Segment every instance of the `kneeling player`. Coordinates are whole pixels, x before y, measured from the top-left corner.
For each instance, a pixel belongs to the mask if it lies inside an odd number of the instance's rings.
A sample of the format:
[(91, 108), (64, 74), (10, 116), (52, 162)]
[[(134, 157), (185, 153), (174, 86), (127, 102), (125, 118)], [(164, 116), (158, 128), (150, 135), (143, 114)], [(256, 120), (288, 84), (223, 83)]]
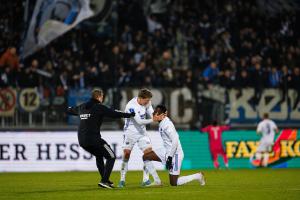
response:
[[(178, 134), (173, 123), (167, 116), (167, 111), (166, 107), (162, 105), (158, 105), (155, 110), (153, 114), (153, 121), (159, 122), (159, 130), (163, 143), (164, 148), (163, 148), (144, 154), (143, 159), (145, 161), (155, 161), (162, 162), (166, 167), (169, 171), (169, 179), (172, 186), (182, 185), (195, 180), (199, 181), (200, 185), (205, 185), (205, 179), (203, 173), (200, 172), (192, 175), (184, 176), (179, 177), (181, 165), (184, 157), (184, 155), (179, 138)], [(152, 175), (153, 169), (149, 168), (146, 166), (148, 171)], [(159, 185), (154, 182), (149, 186), (154, 185)]]

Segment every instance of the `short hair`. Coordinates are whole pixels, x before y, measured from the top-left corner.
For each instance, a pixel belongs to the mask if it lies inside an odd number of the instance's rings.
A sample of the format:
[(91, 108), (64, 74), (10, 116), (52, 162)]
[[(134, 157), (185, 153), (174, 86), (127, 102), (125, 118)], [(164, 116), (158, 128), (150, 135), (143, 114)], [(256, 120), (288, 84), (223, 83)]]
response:
[(268, 117), (269, 119), (269, 114), (268, 113), (264, 113), (263, 116), (263, 118), (267, 119)]
[(167, 112), (167, 110), (166, 106), (161, 104), (162, 105), (157, 105), (155, 109), (154, 114), (159, 114), (159, 115)]
[(143, 89), (141, 89), (138, 94), (138, 97), (144, 99), (148, 98), (152, 98), (152, 94), (150, 90), (145, 88)]
[(217, 126), (218, 125), (218, 121), (217, 120), (213, 120), (212, 123), (213, 126)]
[(103, 96), (104, 93), (103, 92), (101, 89), (95, 89), (92, 91), (92, 95), (91, 95), (93, 99), (97, 99), (99, 97)]

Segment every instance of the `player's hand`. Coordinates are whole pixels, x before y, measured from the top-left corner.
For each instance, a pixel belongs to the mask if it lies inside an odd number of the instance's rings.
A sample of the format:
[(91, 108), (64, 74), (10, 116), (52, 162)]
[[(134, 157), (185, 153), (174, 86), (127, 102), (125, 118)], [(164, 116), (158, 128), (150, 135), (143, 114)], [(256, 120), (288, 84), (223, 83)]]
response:
[(130, 115), (130, 117), (134, 117), (135, 116), (135, 112), (131, 112)]
[(173, 168), (172, 163), (172, 157), (170, 156), (168, 156), (166, 163), (166, 167), (169, 171), (170, 170)]

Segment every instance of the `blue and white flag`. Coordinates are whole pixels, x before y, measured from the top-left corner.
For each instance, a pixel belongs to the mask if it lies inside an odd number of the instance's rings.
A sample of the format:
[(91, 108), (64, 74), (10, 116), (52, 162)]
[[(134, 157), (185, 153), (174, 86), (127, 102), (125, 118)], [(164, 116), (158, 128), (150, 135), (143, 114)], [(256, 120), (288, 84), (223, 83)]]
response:
[(54, 39), (68, 31), (74, 27), (82, 21), (94, 15), (94, 11), (90, 8), (90, 0), (37, 0), (31, 20), (28, 30), (26, 34), (24, 43), (23, 48), (22, 58), (24, 58), (43, 48)]

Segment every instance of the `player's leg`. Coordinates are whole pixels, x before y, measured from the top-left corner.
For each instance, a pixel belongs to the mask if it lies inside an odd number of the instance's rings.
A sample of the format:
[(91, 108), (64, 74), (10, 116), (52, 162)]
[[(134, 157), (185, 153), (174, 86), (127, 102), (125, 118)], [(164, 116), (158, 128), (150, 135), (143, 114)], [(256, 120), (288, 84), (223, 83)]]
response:
[(169, 178), (171, 186), (183, 185), (190, 182), (196, 180), (197, 182), (198, 180), (201, 185), (205, 185), (205, 179), (203, 173), (201, 173), (201, 172), (186, 176), (178, 176), (180, 175), (180, 171), (183, 159), (183, 153), (179, 153), (181, 152), (177, 153), (176, 153), (173, 158), (172, 161), (173, 168), (169, 170)]
[[(81, 146), (84, 150), (90, 153), (96, 157), (96, 165), (101, 178), (102, 180), (104, 173), (104, 166), (103, 157), (102, 153), (101, 156), (99, 151), (98, 146), (97, 144), (93, 145), (91, 144), (88, 146)], [(102, 163), (101, 161), (102, 159)]]
[(83, 148), (90, 153), (96, 157), (96, 163), (99, 173), (101, 177), (101, 181), (97, 184), (100, 186), (106, 188), (112, 188), (112, 185), (113, 183), (109, 181), (109, 177), (111, 172), (111, 169), (109, 173), (109, 171), (110, 167), (112, 169), (114, 164), (115, 158), (115, 156), (112, 150), (110, 148), (110, 154), (114, 156), (106, 157), (107, 160), (105, 165), (103, 159), (106, 151), (107, 151), (103, 146), (104, 144), (108, 145), (107, 144), (103, 139), (100, 144), (98, 143), (92, 144), (92, 143), (88, 146), (84, 146)]
[(263, 167), (267, 167), (268, 165), (269, 156), (269, 152), (264, 152), (263, 154), (262, 165)]
[[(96, 156), (96, 163), (100, 176), (101, 174), (101, 180), (104, 176), (104, 169), (105, 171), (104, 166), (105, 166), (104, 161), (104, 157), (102, 156)], [(109, 185), (113, 187), (114, 185), (112, 181), (108, 180)]]
[(128, 170), (128, 164), (131, 152), (131, 150), (129, 149), (123, 149), (123, 153), (122, 160), (121, 169), (120, 173), (121, 173), (120, 181), (121, 181), (125, 182), (126, 176), (126, 174)]
[(102, 179), (104, 175), (104, 164), (105, 166), (103, 156), (96, 156), (96, 164), (98, 171), (101, 176)]
[[(145, 169), (147, 172), (151, 174), (154, 180), (154, 184), (157, 185), (161, 185), (161, 181), (152, 162), (150, 161), (156, 161), (161, 162), (161, 160), (152, 149), (153, 148), (149, 148), (144, 151), (144, 152), (143, 158)], [(146, 186), (151, 184), (150, 179), (149, 181), (149, 176), (147, 177), (143, 177), (143, 181), (142, 186)]]
[[(171, 177), (172, 176), (177, 176), (175, 175), (170, 175), (170, 180), (170, 184), (173, 186), (179, 185), (183, 185), (190, 182), (195, 181), (193, 180), (199, 181), (200, 185), (205, 185), (205, 178), (203, 173), (201, 172), (193, 174), (192, 175), (182, 176), (175, 178), (176, 177)], [(172, 181), (173, 179), (173, 182), (171, 182)], [(177, 182), (176, 180), (177, 178)]]
[(214, 167), (217, 169), (219, 168), (218, 155), (216, 151), (215, 150), (211, 150), (211, 154), (213, 162)]
[(229, 167), (228, 160), (227, 156), (223, 148), (221, 150), (220, 148), (220, 153), (223, 158), (224, 163), (226, 168), (228, 168)]
[[(101, 151), (103, 156), (106, 160), (106, 162), (104, 166), (103, 174), (101, 182), (99, 183), (103, 188), (103, 185), (107, 185), (111, 186), (109, 179), (110, 176), (115, 162), (116, 157), (115, 154), (109, 145), (103, 140), (103, 144), (101, 146)], [(102, 163), (100, 158), (100, 157), (95, 161), (99, 161), (100, 162), (96, 164), (98, 165), (98, 164), (102, 165), (103, 159), (102, 157)]]
[(266, 149), (266, 150), (263, 155), (262, 165), (263, 167), (267, 167), (268, 165), (269, 157), (269, 153), (272, 151), (273, 143), (269, 143), (265, 145), (267, 146)]
[(125, 137), (124, 135), (123, 148), (123, 152), (121, 168), (120, 175), (119, 187), (125, 187), (126, 176), (128, 169), (128, 164), (132, 148), (136, 142), (136, 140), (133, 136), (127, 135)]
[(267, 145), (265, 141), (264, 140), (260, 140), (260, 142), (256, 152), (256, 159), (260, 161), (260, 166), (263, 166), (264, 152), (268, 151), (267, 150)]
[[(148, 160), (144, 160), (144, 161), (143, 180), (142, 185), (149, 185), (146, 183), (150, 183), (149, 178), (149, 173), (151, 174), (153, 178), (155, 183), (160, 184), (162, 184), (161, 183), (160, 179), (152, 162)], [(143, 150), (144, 155), (152, 152), (152, 153), (156, 154), (152, 151), (152, 146), (150, 138), (148, 136), (144, 136), (140, 138), (139, 138), (137, 142), (139, 147), (142, 152)]]

